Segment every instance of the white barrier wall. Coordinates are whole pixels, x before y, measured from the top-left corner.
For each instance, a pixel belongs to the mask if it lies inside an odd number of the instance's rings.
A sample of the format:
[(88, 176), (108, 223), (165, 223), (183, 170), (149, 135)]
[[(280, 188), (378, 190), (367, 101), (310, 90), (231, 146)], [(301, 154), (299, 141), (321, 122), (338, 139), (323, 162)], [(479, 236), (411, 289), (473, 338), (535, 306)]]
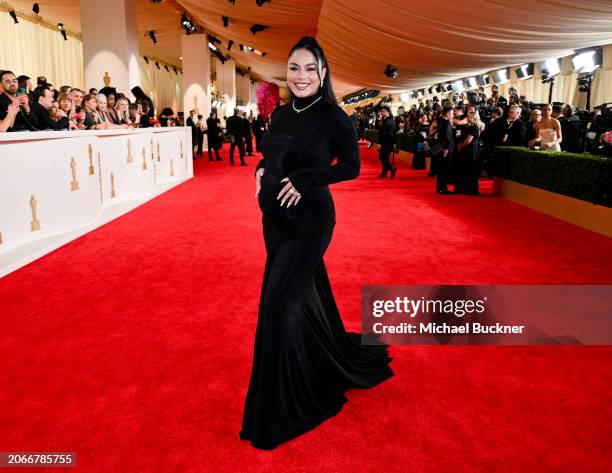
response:
[(114, 218), (145, 202), (153, 197), (193, 176), (191, 130), (187, 127), (125, 130), (56, 132), (52, 131), (9, 133), (0, 134), (0, 276), (46, 253), (72, 239), (106, 222), (110, 213)]

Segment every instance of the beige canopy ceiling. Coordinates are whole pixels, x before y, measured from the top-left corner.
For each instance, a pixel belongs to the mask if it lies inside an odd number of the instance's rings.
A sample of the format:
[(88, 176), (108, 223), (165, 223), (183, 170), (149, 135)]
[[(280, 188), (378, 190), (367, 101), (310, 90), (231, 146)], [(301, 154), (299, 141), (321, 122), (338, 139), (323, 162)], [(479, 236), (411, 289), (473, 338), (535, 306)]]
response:
[[(209, 33), (222, 40), (221, 51), (232, 56), (244, 68), (250, 66), (257, 77), (282, 82), (285, 77), (287, 54), (292, 44), (305, 34), (315, 35), (324, 49), (329, 60), (336, 93), (342, 95), (364, 87), (393, 93), (459, 78), (503, 66), (534, 62), (569, 54), (579, 48), (612, 43), (612, 0), (592, 0), (580, 2), (569, 0), (321, 0), (272, 0), (259, 8), (254, 0), (236, 0), (234, 6), (225, 0), (163, 0), (159, 5), (147, 0), (136, 0), (141, 53), (180, 66), (180, 15), (184, 11)], [(80, 31), (79, 0), (49, 0), (40, 2), (41, 16), (65, 23), (69, 29)], [(386, 78), (383, 71), (388, 63), (398, 69), (397, 79)], [(266, 57), (250, 52), (239, 52), (239, 43), (267, 53)], [(159, 43), (155, 47), (143, 32), (153, 28)], [(267, 29), (254, 35), (248, 29), (255, 23), (266, 25)], [(31, 9), (32, 1), (8, 1), (24, 9)], [(223, 27), (221, 16), (229, 17), (229, 27)], [(227, 52), (227, 42), (230, 38), (235, 44), (231, 51)], [(109, 11), (107, 21), (113, 21), (113, 12)]]

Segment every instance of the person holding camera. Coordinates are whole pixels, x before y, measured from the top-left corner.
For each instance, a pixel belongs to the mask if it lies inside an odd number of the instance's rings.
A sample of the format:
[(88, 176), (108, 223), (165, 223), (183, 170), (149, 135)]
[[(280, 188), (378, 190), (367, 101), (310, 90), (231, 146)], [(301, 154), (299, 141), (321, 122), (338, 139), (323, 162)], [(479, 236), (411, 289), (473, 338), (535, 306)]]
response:
[[(19, 110), (15, 115), (10, 126), (5, 130), (11, 132), (16, 131), (36, 131), (39, 124), (36, 115), (31, 111), (30, 104), (26, 89), (18, 89), (18, 81), (15, 75), (10, 71), (3, 71), (0, 75), (0, 81), (4, 90), (0, 97), (0, 120), (4, 120), (9, 114), (9, 109), (11, 105), (19, 106)], [(13, 114), (14, 107), (10, 109)]]

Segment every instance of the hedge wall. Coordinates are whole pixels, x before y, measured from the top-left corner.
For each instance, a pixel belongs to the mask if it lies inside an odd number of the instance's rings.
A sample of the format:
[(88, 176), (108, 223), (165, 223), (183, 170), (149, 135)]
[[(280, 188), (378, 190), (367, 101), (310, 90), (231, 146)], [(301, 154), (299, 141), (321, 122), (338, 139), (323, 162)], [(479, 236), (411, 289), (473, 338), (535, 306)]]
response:
[(537, 151), (521, 147), (497, 147), (494, 152), (495, 160), (496, 175), (505, 179), (583, 200), (608, 207), (612, 207), (612, 159), (595, 155), (550, 151)]

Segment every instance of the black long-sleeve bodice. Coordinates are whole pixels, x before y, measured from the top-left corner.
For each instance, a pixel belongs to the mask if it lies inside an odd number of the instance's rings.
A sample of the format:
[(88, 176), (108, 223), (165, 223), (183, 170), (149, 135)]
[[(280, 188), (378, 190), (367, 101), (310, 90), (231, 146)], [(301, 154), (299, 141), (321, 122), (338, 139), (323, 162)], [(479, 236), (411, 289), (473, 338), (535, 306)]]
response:
[[(312, 105), (300, 113), (296, 112), (291, 102), (274, 110), (272, 114), (270, 127), (261, 140), (261, 149), (264, 157), (256, 168), (265, 167), (259, 199), (259, 203), (264, 218), (276, 225), (282, 236), (295, 237), (318, 235), (328, 232), (335, 223), (335, 210), (328, 184), (356, 178), (360, 171), (360, 162), (356, 128), (346, 113), (338, 106), (330, 104), (322, 98), (315, 102), (320, 93), (308, 97), (295, 99), (295, 108), (300, 109)], [(299, 203), (288, 208), (280, 206), (277, 195), (286, 183), (279, 182), (287, 176), (302, 197)]]

